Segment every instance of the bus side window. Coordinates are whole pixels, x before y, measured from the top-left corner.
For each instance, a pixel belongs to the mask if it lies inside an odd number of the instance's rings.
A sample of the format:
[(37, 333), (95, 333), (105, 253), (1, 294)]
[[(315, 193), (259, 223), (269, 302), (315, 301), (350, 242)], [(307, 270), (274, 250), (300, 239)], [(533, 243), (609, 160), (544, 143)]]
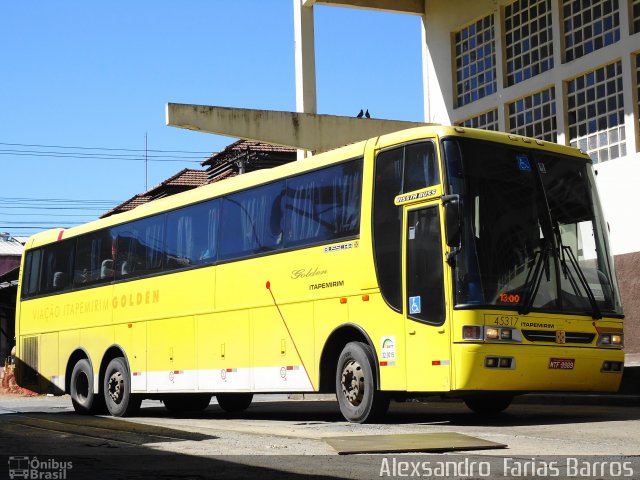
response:
[(65, 290), (71, 286), (73, 262), (75, 246), (75, 240), (67, 240), (46, 246), (43, 250), (43, 255), (42, 268), (40, 276), (40, 287), (38, 293), (42, 293)]
[(407, 145), (405, 149), (404, 185), (403, 192), (408, 192), (417, 190), (440, 183), (440, 177), (435, 152), (435, 145), (431, 142), (420, 143)]
[(285, 181), (265, 185), (233, 194), (224, 198), (222, 213), (219, 252), (220, 259), (224, 260), (243, 257), (283, 249), (283, 206), (285, 187)]
[(164, 253), (164, 225), (165, 215), (157, 215), (126, 224), (119, 228), (117, 232), (117, 250), (115, 262), (115, 270), (116, 278), (126, 278), (146, 275), (161, 271)]
[(215, 262), (217, 258), (217, 235), (219, 219), (219, 200), (213, 200), (174, 211), (169, 213), (167, 217), (167, 229), (165, 251), (166, 258), (165, 263), (165, 268), (171, 270), (201, 264), (206, 264)]
[(395, 205), (393, 199), (402, 192), (403, 162), (403, 148), (397, 148), (382, 152), (376, 156), (373, 213), (373, 227), (375, 258), (375, 266), (382, 295), (386, 302), (397, 311), (402, 311), (402, 266), (401, 262), (402, 234), (402, 208)]
[(359, 234), (362, 181), (362, 161), (352, 161), (288, 179), (285, 206), (286, 225), (285, 246), (289, 247), (330, 241)]
[(24, 272), (23, 274), (24, 278), (22, 282), (22, 297), (25, 298), (29, 296), (37, 294), (41, 265), (42, 249), (28, 251), (26, 254)]
[(443, 276), (443, 262), (439, 211), (437, 205), (416, 210), (410, 211), (408, 215), (407, 250), (407, 296), (408, 300), (407, 311), (410, 318), (437, 325), (442, 324), (445, 319), (445, 308)]
[(80, 236), (77, 241), (76, 254), (74, 272), (74, 286), (79, 287), (86, 286), (97, 283), (110, 282), (113, 278), (114, 266), (113, 262), (112, 249), (113, 240), (111, 231), (107, 229)]

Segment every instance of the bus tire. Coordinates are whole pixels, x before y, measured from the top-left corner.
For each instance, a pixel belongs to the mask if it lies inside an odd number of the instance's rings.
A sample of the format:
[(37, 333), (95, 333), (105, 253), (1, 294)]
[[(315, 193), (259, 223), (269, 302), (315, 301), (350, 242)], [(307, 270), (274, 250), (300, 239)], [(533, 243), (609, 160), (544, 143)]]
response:
[(209, 406), (212, 396), (209, 394), (174, 394), (172, 395), (168, 395), (162, 398), (165, 408), (173, 413), (177, 413), (196, 412), (204, 410)]
[(486, 396), (478, 397), (468, 397), (463, 399), (468, 408), (478, 415), (496, 415), (502, 412), (509, 407), (514, 397), (510, 395), (495, 395), (497, 396), (484, 397)]
[(89, 415), (94, 412), (94, 406), (97, 396), (93, 393), (94, 378), (91, 366), (87, 359), (81, 359), (75, 365), (71, 374), (70, 387), (70, 395), (74, 409), (78, 414)]
[(108, 410), (111, 415), (117, 417), (123, 417), (130, 416), (136, 413), (140, 407), (141, 401), (141, 397), (131, 394), (131, 380), (129, 370), (123, 357), (116, 357), (109, 362), (105, 372), (103, 389), (105, 402)]
[(244, 411), (251, 405), (253, 397), (253, 393), (225, 393), (223, 394), (217, 394), (216, 397), (218, 403), (222, 410), (228, 413), (239, 413)]
[(370, 423), (382, 417), (388, 409), (390, 397), (377, 389), (374, 366), (374, 353), (370, 346), (361, 342), (350, 342), (343, 349), (338, 359), (335, 382), (336, 386), (336, 394), (341, 412), (348, 421), (354, 423)]

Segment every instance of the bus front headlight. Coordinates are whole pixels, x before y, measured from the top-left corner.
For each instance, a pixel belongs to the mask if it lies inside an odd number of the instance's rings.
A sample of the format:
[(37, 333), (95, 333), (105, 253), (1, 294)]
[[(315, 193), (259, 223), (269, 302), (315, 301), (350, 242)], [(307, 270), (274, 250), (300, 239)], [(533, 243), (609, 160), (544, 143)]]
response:
[(521, 334), (517, 328), (507, 327), (491, 327), (487, 326), (485, 329), (485, 340), (491, 340), (507, 342), (521, 342), (522, 340)]
[(624, 345), (623, 338), (623, 334), (619, 333), (603, 333), (599, 335), (599, 336), (597, 345), (607, 347), (607, 346), (620, 347)]

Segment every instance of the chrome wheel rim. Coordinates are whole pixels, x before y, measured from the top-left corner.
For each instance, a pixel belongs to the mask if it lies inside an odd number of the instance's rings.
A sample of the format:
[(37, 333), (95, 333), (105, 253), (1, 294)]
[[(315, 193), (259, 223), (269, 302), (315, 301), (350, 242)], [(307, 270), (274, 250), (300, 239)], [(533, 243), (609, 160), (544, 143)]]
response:
[(121, 372), (116, 371), (111, 374), (108, 383), (108, 392), (111, 399), (114, 403), (119, 404), (122, 400), (124, 393), (124, 380)]
[(361, 365), (354, 360), (350, 360), (344, 365), (341, 379), (342, 393), (349, 403), (354, 406), (359, 406), (363, 399), (365, 391), (364, 382), (364, 374)]

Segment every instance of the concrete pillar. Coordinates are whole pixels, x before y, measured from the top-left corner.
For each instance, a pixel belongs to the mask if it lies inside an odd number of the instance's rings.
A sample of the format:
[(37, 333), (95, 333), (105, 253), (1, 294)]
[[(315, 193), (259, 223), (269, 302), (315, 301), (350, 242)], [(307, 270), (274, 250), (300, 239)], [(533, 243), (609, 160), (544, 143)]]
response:
[[(304, 0), (293, 0), (294, 12), (295, 65), (296, 85), (296, 112), (316, 114), (317, 110), (316, 77), (315, 64), (314, 19), (313, 4), (306, 6), (303, 4)], [(298, 160), (303, 159), (306, 155), (304, 151), (298, 150)]]
[(424, 13), (421, 17), (421, 22), (422, 62), (423, 101), (423, 117), (425, 122), (431, 122), (431, 116), (429, 96), (429, 54), (427, 40), (427, 27), (426, 8)]

